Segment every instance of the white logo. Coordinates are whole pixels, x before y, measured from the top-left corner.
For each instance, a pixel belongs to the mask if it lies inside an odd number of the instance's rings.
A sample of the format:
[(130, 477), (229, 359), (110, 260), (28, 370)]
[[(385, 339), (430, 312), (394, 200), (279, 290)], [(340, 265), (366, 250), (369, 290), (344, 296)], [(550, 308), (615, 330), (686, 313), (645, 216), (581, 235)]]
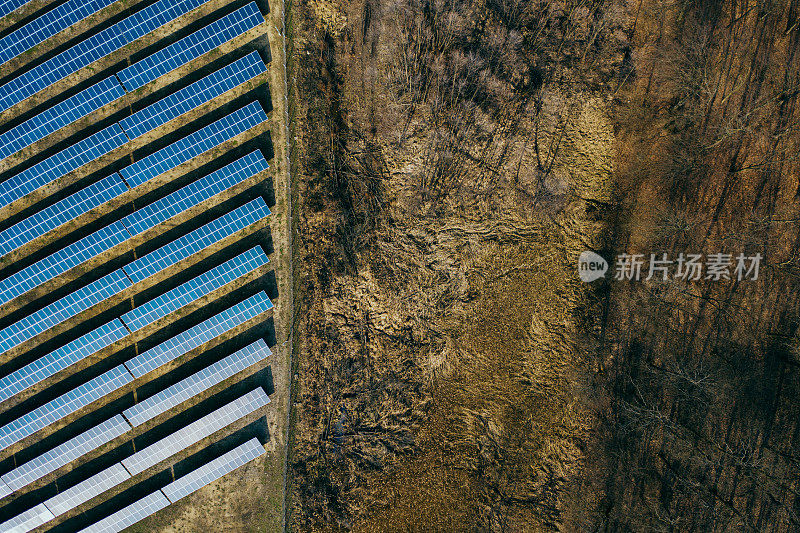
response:
[(584, 282), (590, 282), (603, 277), (608, 269), (608, 263), (603, 257), (591, 251), (584, 251), (579, 255), (578, 263), (579, 277)]

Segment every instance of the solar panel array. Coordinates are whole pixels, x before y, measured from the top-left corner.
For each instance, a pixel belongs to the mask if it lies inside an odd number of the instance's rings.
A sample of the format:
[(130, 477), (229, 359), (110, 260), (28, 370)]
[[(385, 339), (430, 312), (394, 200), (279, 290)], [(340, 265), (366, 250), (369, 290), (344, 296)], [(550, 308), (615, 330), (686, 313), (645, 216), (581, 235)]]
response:
[(83, 117), (111, 102), (123, 96), (125, 92), (113, 76), (103, 80), (22, 123), (8, 131), (0, 136), (0, 160), (44, 138), (50, 134)]
[(248, 320), (268, 311), (272, 307), (272, 303), (263, 291), (231, 307), (199, 324), (140, 354), (125, 363), (131, 374), (138, 378), (178, 358), (192, 350), (242, 324)]
[(253, 438), (216, 459), (178, 479), (163, 488), (162, 491), (172, 503), (194, 492), (260, 456), (266, 453), (264, 448), (257, 439)]
[(116, 123), (78, 142), (3, 182), (0, 186), (0, 207), (4, 207), (46, 185), (52, 183), (65, 176), (69, 173), (125, 144), (128, 140), (124, 133)]
[(220, 69), (196, 82), (121, 120), (120, 124), (130, 138), (136, 138), (177, 117), (212, 100), (220, 95), (266, 71), (266, 68), (256, 51)]
[(78, 533), (117, 533), (162, 509), (171, 504), (161, 491), (157, 491), (139, 500), (104, 519), (82, 530)]
[(123, 222), (132, 235), (137, 235), (173, 217), (186, 210), (203, 202), (243, 181), (256, 173), (257, 169), (240, 165), (234, 162), (213, 173), (187, 185), (175, 192), (123, 218)]
[(94, 379), (62, 395), (57, 398), (4, 426), (0, 427), (0, 450), (7, 448), (53, 423), (58, 421), (112, 392), (131, 382), (133, 378), (123, 365), (119, 365)]
[(15, 78), (0, 87), (0, 112), (7, 109), (66, 77), (131, 43), (158, 28), (202, 5), (202, 0), (160, 0), (90, 37)]
[(118, 174), (113, 174), (77, 192), (0, 232), (0, 255), (4, 255), (18, 248), (56, 228), (80, 216), (127, 191), (127, 187)]
[[(65, 139), (66, 148), (7, 162), (22, 169), (0, 181), (0, 209), (12, 224), (0, 232), (0, 254), (9, 273), (0, 278), (0, 306), (19, 303), (28, 314), (0, 330), (0, 411), (15, 412), (0, 429), (0, 454), (7, 458), (44, 435), (51, 444), (41, 453), (0, 473), (0, 498), (21, 504), (18, 515), (0, 525), (0, 531), (22, 532), (53, 527), (49, 522), (83, 505), (82, 511), (129, 479), (166, 460), (179, 460), (181, 452), (269, 404), (269, 397), (259, 388), (189, 423), (173, 418), (172, 434), (132, 453), (125, 443), (161, 414), (177, 412), (194, 398), (209, 394), (266, 361), (272, 353), (263, 339), (201, 363), (202, 369), (153, 393), (139, 387), (211, 340), (227, 340), (239, 325), (262, 319), (274, 305), (265, 292), (247, 293), (197, 325), (178, 328), (176, 320), (191, 305), (214, 306), (210, 299), (240, 289), (270, 262), (260, 246), (219, 258), (237, 238), (255, 230), (271, 212), (261, 196), (246, 202), (238, 195), (270, 167), (258, 149), (165, 194), (161, 187), (166, 173), (204, 153), (218, 159), (221, 144), (268, 121), (266, 112), (248, 92), (249, 103), (156, 151), (142, 136), (206, 106), (234, 88), (264, 82), (267, 70), (258, 51), (221, 63), (215, 71), (179, 89), (140, 109), (138, 93), (125, 103), (126, 94), (198, 58), (265, 22), (255, 3), (249, 3), (221, 17), (126, 68), (95, 73), (71, 95), (52, 93), (30, 106), (31, 112), (0, 132), (0, 159), (12, 157), (46, 139)], [(41, 13), (0, 38), (0, 65), (44, 43), (53, 52), (23, 67), (0, 87), (0, 114), (60, 80), (89, 73), (84, 68), (199, 7), (207, 0), (161, 0), (134, 6), (104, 27), (89, 28), (89, 19), (116, 0), (68, 0), (41, 8)], [(263, 447), (255, 438), (162, 488), (175, 501), (264, 453)], [(84, 531), (119, 531), (170, 503), (161, 489), (95, 523)], [(204, 252), (216, 265), (166, 291), (150, 277), (169, 269), (169, 276), (180, 275), (180, 266)], [(170, 229), (171, 241), (124, 264), (112, 256), (154, 236), (156, 228)], [(59, 47), (52, 38), (73, 25), (82, 22), (87, 38)], [(127, 409), (100, 415), (99, 407), (124, 392), (137, 403)], [(209, 208), (216, 214), (196, 230), (181, 231), (188, 209), (203, 217)], [(172, 337), (143, 352), (133, 347), (156, 331), (152, 324), (156, 325)], [(105, 129), (75, 132), (75, 142), (61, 130), (85, 122)], [(94, 461), (95, 456), (116, 445), (122, 462)], [(50, 479), (78, 463), (89, 466), (76, 472), (79, 478)], [(24, 4), (22, 0), (0, 0), (0, 17)], [(117, 161), (104, 157), (108, 170), (86, 166), (114, 151)], [(70, 283), (68, 295), (46, 295), (60, 283)], [(113, 211), (109, 202), (119, 203), (135, 187), (128, 206)], [(99, 115), (114, 104), (113, 115)], [(90, 312), (98, 324), (86, 324)]]
[(43, 42), (69, 27), (112, 4), (116, 0), (70, 0), (28, 23), (11, 33), (0, 39), (0, 65)]
[(114, 463), (113, 465), (105, 469), (83, 481), (63, 491), (46, 501), (45, 504), (52, 513), (56, 516), (63, 514), (129, 479), (131, 476), (120, 463)]
[(258, 198), (234, 210), (150, 253), (132, 262), (125, 267), (125, 271), (134, 283), (141, 281), (191, 256), (207, 247), (268, 216), (270, 212), (263, 199)]
[[(12, 275), (0, 282), (0, 303), (6, 303), (21, 295), (120, 244), (129, 238), (152, 228), (187, 209), (208, 199), (265, 168), (266, 162), (256, 156), (249, 155), (241, 159), (127, 216), (120, 221), (114, 222)], [(247, 221), (246, 226), (269, 214), (268, 207), (253, 204), (252, 211), (261, 215), (252, 215), (245, 209), (241, 214), (242, 222)], [(20, 328), (16, 324), (0, 332), (0, 350), (5, 351), (22, 341), (7, 345), (3, 343), (12, 331)], [(129, 273), (134, 281), (139, 281), (136, 276), (145, 260), (146, 256), (132, 267)], [(117, 291), (123, 288), (121, 279)], [(119, 272), (118, 277), (125, 276)]]
[(124, 411), (125, 418), (135, 427), (143, 424), (161, 414), (166, 412), (193, 397), (267, 358), (271, 353), (265, 342), (260, 339), (255, 342), (177, 383)]
[(55, 350), (5, 377), (0, 380), (0, 402), (7, 400), (26, 389), (38, 384), (46, 379), (86, 358), (126, 336), (128, 331), (120, 320), (116, 319)]
[(238, 278), (268, 263), (268, 258), (258, 246), (222, 264), (168, 292), (122, 315), (121, 319), (130, 331), (136, 331), (196, 300), (211, 293)]
[(216, 410), (209, 414), (121, 461), (126, 470), (133, 475), (140, 473), (211, 435), (223, 428), (267, 405), (270, 401), (263, 389), (258, 388)]
[(132, 188), (187, 161), (233, 137), (257, 125), (267, 121), (267, 116), (258, 102), (253, 102), (196, 132), (121, 170), (120, 173)]
[(5, 352), (60, 324), (132, 285), (123, 270), (119, 269), (85, 286), (47, 306), (29, 315), (0, 331), (0, 352)]
[(17, 9), (30, 2), (32, 0), (5, 0), (0, 3), (0, 17), (3, 17), (11, 13)]
[(121, 415), (117, 415), (112, 418), (75, 437), (51, 450), (20, 466), (2, 476), (2, 481), (14, 490), (18, 490), (56, 470), (68, 464), (89, 452), (98, 448), (130, 430), (130, 426)]
[(208, 52), (224, 43), (264, 22), (256, 3), (252, 2), (224, 17), (133, 65), (119, 72), (118, 77), (128, 91), (132, 91)]
[(1, 524), (0, 525), (0, 531), (12, 533), (26, 533), (44, 524), (55, 517), (44, 504), (40, 504), (30, 509)]

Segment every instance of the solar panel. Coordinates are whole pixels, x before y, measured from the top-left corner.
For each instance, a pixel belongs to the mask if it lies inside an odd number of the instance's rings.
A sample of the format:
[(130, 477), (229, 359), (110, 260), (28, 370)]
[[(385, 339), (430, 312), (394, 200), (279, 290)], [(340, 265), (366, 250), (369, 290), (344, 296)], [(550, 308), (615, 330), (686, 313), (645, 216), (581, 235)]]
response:
[(130, 235), (124, 225), (119, 220), (42, 259), (5, 279), (0, 282), (0, 303), (6, 303), (44, 283), (125, 241)]
[[(98, 425), (24, 464), (2, 476), (2, 480), (13, 490), (18, 490), (39, 479), (53, 472), (129, 431), (131, 427), (120, 414)], [(46, 506), (56, 514), (51, 505)]]
[(149, 446), (129, 457), (122, 460), (122, 464), (132, 475), (136, 475), (174, 455), (236, 421), (254, 412), (268, 404), (270, 400), (262, 388), (258, 388), (236, 399), (222, 407)]
[(30, 2), (30, 0), (4, 0), (0, 5), (0, 17), (3, 17), (26, 4)]
[(154, 153), (121, 170), (120, 173), (131, 187), (137, 186), (181, 164), (235, 136), (267, 120), (267, 116), (257, 101), (246, 106)]
[(177, 383), (124, 411), (125, 418), (135, 427), (139, 426), (204, 391), (247, 368), (267, 358), (272, 353), (264, 341), (260, 339), (255, 342)]
[(103, 8), (112, 4), (116, 0), (70, 0), (37, 18), (1, 39), (0, 40), (0, 64), (4, 63), (41, 43), (72, 25), (99, 11)]
[(106, 128), (46, 159), (24, 171), (11, 177), (0, 185), (0, 208), (4, 207), (49, 183), (53, 182), (87, 163), (96, 159), (118, 147), (124, 145), (128, 140), (124, 133), (116, 123)]
[(162, 490), (169, 500), (173, 503), (231, 472), (237, 468), (266, 453), (257, 438), (253, 438), (216, 459), (167, 485)]
[(78, 217), (127, 191), (127, 187), (116, 173), (75, 193), (8, 228), (0, 233), (0, 256), (8, 253), (18, 248), (56, 228)]
[(0, 525), (0, 531), (7, 533), (26, 533), (38, 527), (55, 518), (53, 514), (48, 510), (44, 504), (40, 504), (28, 510), (1, 524)]
[(123, 267), (125, 271), (134, 283), (138, 282), (169, 267), (232, 234), (271, 214), (263, 199), (258, 198), (224, 215), (201, 227), (134, 261)]
[(227, 284), (259, 267), (267, 264), (269, 260), (260, 247), (256, 247), (202, 274), (166, 293), (124, 314), (121, 319), (131, 331), (136, 331)]
[(57, 349), (25, 366), (0, 380), (0, 402), (7, 400), (22, 391), (37, 384), (76, 363), (119, 340), (127, 335), (128, 331), (117, 318), (110, 322)]
[(57, 495), (44, 502), (48, 509), (56, 516), (63, 514), (129, 479), (131, 476), (120, 463), (115, 463), (110, 467), (105, 469), (76, 485), (62, 491)]
[(171, 45), (136, 63), (124, 69), (117, 74), (122, 83), (128, 91), (132, 91), (142, 86), (204, 54), (265, 21), (256, 4), (252, 2)]
[(4, 498), (9, 495), (13, 492), (5, 483), (1, 482), (0, 483), (0, 499)]
[(123, 218), (123, 222), (132, 235), (138, 235), (228, 189), (257, 173), (261, 168), (256, 159), (254, 164), (248, 165), (240, 159), (226, 166), (207, 176), (201, 178), (155, 202), (146, 206)]
[(161, 491), (157, 491), (116, 512), (108, 517), (80, 531), (79, 533), (118, 533), (169, 505), (170, 503)]
[(73, 292), (51, 304), (27, 316), (15, 323), (0, 331), (0, 353), (7, 351), (16, 346), (71, 318), (111, 296), (120, 292), (131, 285), (121, 268), (111, 273)]
[(160, 0), (123, 20), (92, 36), (17, 77), (0, 87), (0, 111), (4, 111), (58, 81), (72, 74), (143, 36), (159, 27), (203, 4), (203, 0)]
[(155, 103), (120, 121), (122, 127), (131, 139), (138, 137), (203, 104), (262, 73), (266, 72), (266, 68), (256, 51), (248, 55)]
[(0, 428), (0, 450), (7, 448), (53, 423), (60, 420), (113, 391), (131, 382), (133, 378), (123, 365), (119, 365), (94, 379), (66, 393), (8, 424)]
[(0, 135), (0, 159), (7, 157), (24, 148), (31, 145), (52, 133), (85, 116), (124, 95), (125, 92), (115, 77), (111, 76), (84, 90), (39, 114)]
[(271, 309), (274, 305), (263, 291), (233, 306), (197, 325), (140, 354), (126, 362), (126, 366), (135, 377), (141, 377), (161, 366), (176, 359), (208, 341), (221, 335), (252, 318)]

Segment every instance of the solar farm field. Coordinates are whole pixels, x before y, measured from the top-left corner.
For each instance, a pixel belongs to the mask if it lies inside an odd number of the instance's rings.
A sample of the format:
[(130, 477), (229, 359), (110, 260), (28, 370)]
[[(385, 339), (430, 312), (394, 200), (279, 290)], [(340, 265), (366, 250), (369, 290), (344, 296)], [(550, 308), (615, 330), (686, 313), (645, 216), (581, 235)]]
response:
[(0, 2), (0, 424), (0, 532), (235, 531), (275, 531), (283, 529), (292, 313), (291, 216), (285, 116), (282, 6), (260, 1), (147, 0), (11, 1)]

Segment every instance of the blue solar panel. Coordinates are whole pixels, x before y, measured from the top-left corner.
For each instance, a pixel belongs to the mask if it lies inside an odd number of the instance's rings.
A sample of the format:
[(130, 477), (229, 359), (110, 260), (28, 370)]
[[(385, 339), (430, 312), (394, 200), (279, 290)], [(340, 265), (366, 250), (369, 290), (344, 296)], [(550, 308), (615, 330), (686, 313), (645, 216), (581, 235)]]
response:
[(5, 0), (0, 3), (0, 18), (10, 13), (26, 4), (32, 0)]
[(93, 282), (45, 307), (31, 314), (0, 331), (0, 353), (7, 351), (16, 346), (71, 318), (130, 286), (130, 281), (121, 269), (119, 269)]
[(136, 235), (146, 231), (220, 193), (254, 175), (261, 170), (258, 160), (246, 161), (242, 158), (209, 175), (202, 178), (147, 206), (138, 210), (122, 219), (131, 234)]
[(204, 248), (269, 215), (269, 210), (262, 198), (258, 198), (194, 231), (128, 264), (124, 268), (129, 277), (136, 283), (198, 252)]
[(201, 393), (265, 359), (271, 355), (271, 351), (263, 340), (259, 340), (251, 344), (143, 401), (124, 411), (125, 418), (135, 427), (139, 426)]
[(250, 319), (271, 309), (273, 305), (263, 291), (233, 306), (194, 327), (187, 330), (127, 361), (125, 365), (135, 377), (140, 377), (171, 361), (176, 359), (193, 349), (216, 337), (220, 336)]
[(120, 173), (131, 187), (137, 186), (179, 165), (237, 135), (267, 120), (267, 116), (258, 102), (254, 102), (244, 107), (152, 154), (121, 170)]
[(164, 487), (162, 491), (168, 498), (173, 503), (183, 498), (260, 456), (267, 453), (256, 437), (250, 440)]
[(196, 82), (147, 107), (129, 117), (121, 120), (120, 124), (131, 139), (138, 137), (203, 104), (254, 77), (259, 74), (266, 72), (266, 68), (256, 51), (248, 55)]
[(0, 136), (0, 159), (7, 157), (24, 148), (31, 145), (52, 133), (85, 116), (124, 95), (124, 91), (114, 76), (112, 76), (86, 89), (24, 122), (13, 128)]
[(115, 0), (70, 0), (37, 18), (1, 39), (0, 40), (0, 64), (4, 63), (41, 43), (72, 25), (107, 6), (111, 5)]
[(107, 202), (128, 190), (119, 175), (114, 174), (85, 188), (6, 229), (0, 233), (0, 255), (4, 255), (64, 224)]
[(183, 65), (256, 26), (264, 22), (264, 19), (255, 3), (251, 3), (234, 12), (123, 70), (118, 73), (119, 78), (128, 91), (132, 91)]
[(132, 381), (134, 379), (122, 364), (111, 370), (55, 399), (6, 425), (0, 428), (0, 450), (5, 449), (44, 428), (62, 419)]
[(0, 282), (0, 303), (5, 303), (23, 294), (80, 264), (106, 251), (116, 245), (125, 241), (130, 235), (124, 225), (119, 221), (111, 224), (56, 252), (5, 279)]
[(131, 331), (136, 331), (227, 284), (259, 267), (267, 264), (269, 260), (260, 247), (255, 247), (164, 294), (124, 314), (121, 319)]
[(1, 482), (0, 483), (0, 499), (4, 498), (9, 495), (13, 492), (5, 483)]
[(0, 111), (5, 110), (99, 59), (117, 50), (176, 18), (192, 10), (202, 4), (203, 0), (162, 0), (140, 11), (83, 41), (12, 80), (0, 87)]
[(0, 380), (0, 402), (7, 400), (22, 391), (35, 385), (121, 339), (127, 335), (128, 331), (120, 320), (116, 319), (55, 350), (7, 376)]
[(120, 414), (86, 431), (7, 473), (2, 476), (3, 481), (10, 487), (16, 490), (22, 489), (29, 484), (53, 472), (129, 431), (131, 427)]
[(0, 184), (0, 208), (4, 207), (49, 183), (54, 182), (70, 172), (128, 142), (127, 138), (118, 125), (114, 124), (46, 159)]

